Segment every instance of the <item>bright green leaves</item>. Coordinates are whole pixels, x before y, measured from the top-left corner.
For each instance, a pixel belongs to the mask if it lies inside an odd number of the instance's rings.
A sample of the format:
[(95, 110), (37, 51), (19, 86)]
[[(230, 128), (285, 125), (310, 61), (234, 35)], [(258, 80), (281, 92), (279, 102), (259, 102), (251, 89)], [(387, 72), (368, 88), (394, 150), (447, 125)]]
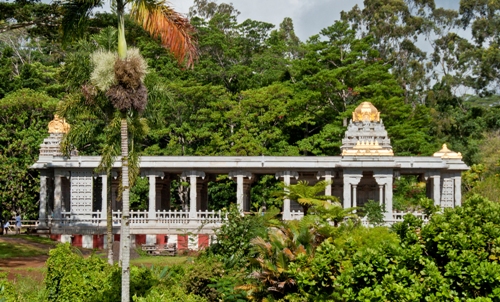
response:
[(44, 93), (23, 89), (15, 92), (0, 100), (0, 106), (2, 114), (2, 123), (0, 123), (0, 188), (0, 197), (2, 204), (2, 209), (8, 218), (12, 211), (21, 211), (24, 219), (36, 218), (38, 210), (38, 188), (39, 184), (37, 173), (28, 169), (36, 160), (38, 156), (40, 145), (47, 134), (47, 124), (53, 117), (53, 113), (57, 104), (58, 100), (50, 97)]

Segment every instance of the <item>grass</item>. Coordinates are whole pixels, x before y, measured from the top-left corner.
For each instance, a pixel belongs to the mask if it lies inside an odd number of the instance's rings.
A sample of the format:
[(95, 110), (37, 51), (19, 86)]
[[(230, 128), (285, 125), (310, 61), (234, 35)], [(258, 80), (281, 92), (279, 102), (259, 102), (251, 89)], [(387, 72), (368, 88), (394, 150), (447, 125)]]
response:
[(54, 241), (49, 238), (31, 235), (12, 235), (8, 237), (17, 238), (28, 240), (37, 243), (38, 243), (56, 246), (58, 243), (57, 241)]
[(30, 257), (42, 255), (47, 255), (47, 251), (43, 249), (30, 246), (23, 244), (14, 244), (6, 242), (0, 242), (0, 259), (12, 258), (17, 257)]
[(160, 266), (169, 266), (187, 264), (192, 262), (193, 257), (183, 256), (177, 256), (173, 257), (165, 256), (139, 256), (141, 257), (131, 260), (131, 265), (141, 266), (143, 265), (147, 267), (154, 265), (155, 267)]

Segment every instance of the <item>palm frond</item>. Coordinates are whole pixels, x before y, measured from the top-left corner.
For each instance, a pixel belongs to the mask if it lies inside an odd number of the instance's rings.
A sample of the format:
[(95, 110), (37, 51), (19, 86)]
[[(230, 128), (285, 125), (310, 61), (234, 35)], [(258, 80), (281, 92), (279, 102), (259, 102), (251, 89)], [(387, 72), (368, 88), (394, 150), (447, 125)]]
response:
[(185, 63), (188, 67), (192, 67), (198, 55), (196, 47), (196, 42), (194, 36), (195, 29), (190, 24), (187, 18), (176, 12), (163, 0), (133, 0), (130, 14), (131, 18), (140, 24), (145, 30), (149, 32), (152, 37), (160, 40), (163, 47), (169, 49), (177, 59), (180, 64)]
[(67, 0), (62, 2), (62, 10), (63, 18), (61, 24), (63, 36), (62, 37), (63, 43), (65, 44), (83, 36), (86, 32), (88, 22), (92, 12), (94, 9), (102, 6), (103, 2), (102, 0)]

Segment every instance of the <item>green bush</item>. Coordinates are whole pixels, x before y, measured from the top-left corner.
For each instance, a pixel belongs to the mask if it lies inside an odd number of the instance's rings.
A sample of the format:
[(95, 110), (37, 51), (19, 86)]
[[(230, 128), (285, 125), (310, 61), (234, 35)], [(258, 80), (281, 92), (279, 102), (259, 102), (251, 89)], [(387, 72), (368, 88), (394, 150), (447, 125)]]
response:
[(100, 294), (106, 286), (105, 280), (113, 268), (108, 265), (104, 260), (93, 255), (86, 259), (80, 254), (77, 254), (68, 243), (58, 245), (55, 249), (51, 250), (47, 262), (47, 274), (45, 278), (45, 283), (48, 294), (48, 301), (102, 301)]
[(1, 272), (0, 273), (0, 302), (17, 302), (18, 298), (15, 290), (13, 284), (8, 281), (7, 277), (7, 273)]
[(207, 298), (210, 301), (218, 301), (219, 295), (216, 288), (208, 286), (214, 283), (224, 275), (224, 271), (223, 266), (220, 262), (214, 261), (197, 261), (191, 268), (187, 270), (182, 280), (182, 284), (187, 292)]
[(376, 226), (383, 225), (385, 221), (384, 213), (385, 213), (384, 207), (377, 202), (372, 200), (369, 200), (369, 201), (365, 203), (360, 211), (360, 214), (365, 215), (369, 223)]
[[(116, 265), (110, 266), (102, 259), (94, 255), (87, 258), (82, 257), (78, 250), (73, 248), (68, 243), (58, 245), (57, 248), (50, 251), (50, 256), (47, 262), (47, 274), (45, 279), (45, 283), (48, 296), (48, 301), (119, 301), (121, 296), (121, 268)], [(144, 267), (140, 268), (131, 266), (130, 285), (131, 296), (141, 297), (146, 295), (151, 288), (158, 284), (158, 280), (153, 275), (150, 269)]]
[(276, 212), (269, 211), (264, 215), (248, 215), (242, 216), (234, 205), (232, 205), (227, 215), (228, 219), (224, 223), (215, 233), (217, 237), (217, 242), (209, 247), (207, 251), (207, 255), (214, 257), (223, 263), (226, 268), (239, 267), (245, 267), (248, 263), (248, 259), (252, 254), (252, 246), (250, 242), (253, 238), (266, 235), (266, 221), (270, 219)]
[(141, 297), (133, 296), (133, 301), (136, 302), (208, 302), (209, 300), (199, 296), (192, 293), (188, 293), (184, 288), (178, 285), (173, 285), (168, 287), (163, 285), (153, 288), (147, 296)]
[[(428, 223), (424, 225), (422, 220), (412, 215), (406, 215), (403, 222), (396, 224), (390, 229), (382, 227), (372, 228), (357, 227), (351, 228), (340, 228), (329, 237), (311, 237), (311, 240), (320, 240), (314, 251), (306, 253), (295, 253), (284, 244), (280, 245), (275, 241), (276, 248), (272, 250), (270, 245), (263, 241), (261, 245), (270, 251), (267, 255), (276, 259), (264, 262), (266, 264), (277, 263), (273, 267), (268, 265), (255, 271), (251, 276), (258, 276), (261, 283), (254, 292), (254, 298), (263, 297), (283, 301), (464, 301), (500, 301), (500, 205), (477, 195), (468, 199), (463, 206), (433, 214)], [(280, 291), (279, 282), (274, 288), (269, 286), (265, 278), (270, 279), (274, 271), (287, 276), (287, 283), (295, 286), (286, 287), (284, 281)], [(286, 266), (281, 264), (280, 259), (286, 259)], [(310, 223), (310, 230), (314, 230), (314, 225)], [(434, 210), (429, 207), (429, 214)], [(282, 233), (290, 232), (283, 229)]]

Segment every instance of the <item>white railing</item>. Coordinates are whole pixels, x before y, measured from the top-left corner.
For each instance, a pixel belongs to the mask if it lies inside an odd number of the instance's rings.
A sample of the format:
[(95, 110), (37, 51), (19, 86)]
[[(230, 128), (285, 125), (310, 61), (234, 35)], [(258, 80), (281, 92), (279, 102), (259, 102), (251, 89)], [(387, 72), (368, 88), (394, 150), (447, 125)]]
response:
[(299, 220), (303, 218), (304, 217), (304, 213), (301, 211), (291, 211), (290, 216), (290, 220)]
[[(130, 224), (132, 228), (137, 227), (182, 227), (182, 225), (209, 225), (216, 226), (222, 224), (227, 218), (227, 213), (220, 211), (197, 211), (193, 217), (189, 211), (173, 211), (169, 210), (157, 211), (152, 215), (146, 210), (142, 211), (130, 211)], [(82, 226), (95, 227), (102, 227), (106, 226), (107, 218), (101, 211), (82, 213), (62, 212), (60, 219), (54, 218), (49, 218), (49, 224), (64, 227)], [(406, 214), (411, 214), (422, 219), (424, 223), (428, 222), (428, 217), (424, 213), (418, 212), (406, 213), (408, 212), (393, 212), (391, 220), (386, 219), (384, 225), (390, 226), (395, 223), (403, 221)], [(113, 226), (121, 226), (122, 211), (113, 211), (112, 216)], [(290, 220), (300, 220), (303, 216), (303, 211), (291, 211), (290, 216)], [(27, 220), (22, 220), (23, 227), (30, 226), (37, 226), (39, 221)], [(365, 226), (370, 226), (366, 216), (360, 219), (361, 224)]]
[[(226, 214), (220, 211), (197, 211), (193, 218), (189, 211), (158, 211), (151, 215), (147, 210), (143, 211), (130, 211), (130, 223), (131, 227), (172, 225), (180, 225), (193, 223), (202, 224), (220, 224), (227, 218)], [(108, 218), (99, 211), (94, 212), (82, 213), (65, 212), (61, 212), (61, 219), (51, 218), (49, 222), (63, 226), (105, 226)], [(112, 216), (113, 226), (120, 226), (121, 224), (122, 211), (113, 211)]]
[[(411, 214), (421, 219), (426, 224), (429, 220), (428, 216), (421, 212), (393, 212), (392, 215), (392, 219), (390, 220), (385, 220), (385, 221), (384, 225), (389, 226), (399, 222), (403, 222), (404, 220), (404, 216), (408, 214)], [(366, 216), (360, 219), (362, 225), (365, 226), (371, 226)]]

